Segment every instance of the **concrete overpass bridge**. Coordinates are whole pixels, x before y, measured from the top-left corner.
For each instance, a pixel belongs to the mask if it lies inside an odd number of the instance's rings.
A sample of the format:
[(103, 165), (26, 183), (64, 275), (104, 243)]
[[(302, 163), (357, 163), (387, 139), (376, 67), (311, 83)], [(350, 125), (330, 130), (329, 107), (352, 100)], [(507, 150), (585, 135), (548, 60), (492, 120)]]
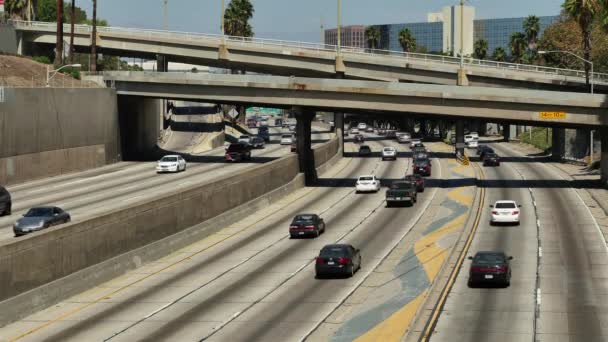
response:
[[(465, 59), (466, 78), (458, 77), (460, 58), (427, 54), (406, 53), (395, 51), (361, 49), (342, 47), (340, 56), (336, 54), (337, 47), (332, 45), (253, 38), (225, 37), (219, 35), (110, 27), (99, 27), (97, 40), (100, 53), (129, 57), (137, 57), (160, 60), (160, 71), (168, 60), (179, 62), (225, 68), (235, 68), (274, 75), (356, 79), (401, 82), (426, 83), (448, 85), (467, 85), (485, 87), (499, 87), (578, 91), (585, 91), (584, 71), (563, 69), (472, 59)], [(17, 44), (15, 51), (26, 54), (32, 46), (55, 44), (56, 25), (52, 23), (13, 21), (3, 29), (15, 31)], [(75, 31), (75, 50), (82, 52), (88, 51), (91, 43), (92, 27), (85, 25), (77, 25)], [(593, 73), (597, 92), (608, 92), (608, 74)], [(64, 32), (70, 32), (67, 24)]]
[[(468, 87), (371, 81), (270, 76), (232, 75), (150, 72), (105, 72), (103, 76), (104, 81), (116, 90), (118, 95), (130, 97), (180, 99), (211, 102), (289, 108), (295, 108), (298, 125), (298, 136), (310, 137), (310, 123), (316, 111), (344, 112), (389, 115), (399, 119), (411, 117), (413, 112), (418, 116), (456, 121), (456, 144), (464, 142), (464, 122), (468, 120), (482, 120), (490, 122), (566, 128), (599, 128), (602, 138), (602, 155), (608, 161), (608, 96), (575, 93), (532, 90)], [(310, 139), (298, 139), (298, 151), (310, 151)], [(603, 180), (608, 179), (608, 163), (603, 163), (602, 170)], [(301, 154), (302, 160), (301, 165), (315, 165), (307, 161), (306, 154)]]

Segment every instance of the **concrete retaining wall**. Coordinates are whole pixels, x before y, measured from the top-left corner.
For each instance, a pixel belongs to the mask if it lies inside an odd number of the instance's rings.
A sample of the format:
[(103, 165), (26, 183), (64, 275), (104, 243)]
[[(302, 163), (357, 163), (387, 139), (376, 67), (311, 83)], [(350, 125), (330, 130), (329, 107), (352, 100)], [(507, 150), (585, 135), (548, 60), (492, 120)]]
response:
[(102, 166), (119, 160), (118, 117), (115, 92), (111, 89), (93, 88), (72, 89), (38, 88), (34, 89), (22, 88), (4, 88), (4, 102), (0, 102), (0, 184), (9, 184)]
[[(298, 174), (297, 156), (291, 155), (286, 157), (233, 174), (220, 181), (205, 183), (182, 193), (176, 192), (150, 202), (134, 204), (130, 207), (92, 219), (59, 227), (9, 243), (0, 244), (0, 301), (0, 327), (122, 274), (147, 262), (163, 256), (190, 243), (213, 233), (225, 225), (244, 217), (258, 208), (303, 186), (302, 174)], [(329, 152), (338, 150), (337, 138), (315, 149), (317, 163), (322, 164), (334, 156)]]

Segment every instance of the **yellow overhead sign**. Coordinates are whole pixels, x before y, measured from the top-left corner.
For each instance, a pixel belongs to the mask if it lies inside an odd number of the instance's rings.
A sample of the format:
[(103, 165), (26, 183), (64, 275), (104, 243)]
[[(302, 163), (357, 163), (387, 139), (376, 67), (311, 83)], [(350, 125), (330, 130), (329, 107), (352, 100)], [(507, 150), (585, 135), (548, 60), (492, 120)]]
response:
[(540, 112), (539, 115), (541, 120), (562, 120), (566, 118), (566, 113), (564, 112)]

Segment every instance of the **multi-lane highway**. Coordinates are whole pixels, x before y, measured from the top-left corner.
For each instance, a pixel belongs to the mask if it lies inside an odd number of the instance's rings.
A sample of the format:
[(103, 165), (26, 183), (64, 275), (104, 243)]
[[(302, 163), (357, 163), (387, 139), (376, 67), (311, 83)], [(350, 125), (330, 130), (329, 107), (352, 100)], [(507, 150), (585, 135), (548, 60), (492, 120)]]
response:
[[(194, 185), (221, 178), (257, 164), (273, 160), (290, 153), (290, 147), (279, 145), (277, 136), (271, 136), (271, 142), (263, 149), (253, 150), (251, 162), (228, 164), (224, 162), (224, 146), (198, 154), (190, 154), (197, 145), (191, 144), (204, 140), (199, 134), (177, 134), (171, 138), (165, 148), (189, 154), (187, 171), (175, 174), (156, 174), (154, 162), (123, 162), (87, 171), (39, 180), (8, 187), (12, 197), (13, 209), (12, 215), (0, 218), (0, 241), (13, 238), (12, 225), (23, 213), (33, 206), (48, 205), (55, 205), (67, 210), (75, 221), (86, 219), (142, 201), (153, 199), (166, 192), (177, 189), (186, 189)], [(327, 132), (313, 132), (315, 140), (322, 141), (331, 138)], [(277, 135), (283, 130), (273, 127), (270, 132)]]
[[(384, 191), (370, 194), (355, 194), (354, 181), (360, 174), (374, 174), (385, 182), (404, 177), (411, 164), (409, 148), (392, 141), (379, 139), (367, 143), (375, 153), (370, 157), (358, 157), (350, 154), (323, 174), (319, 187), (301, 189), (268, 208), (224, 229), (218, 233), (157, 262), (146, 266), (0, 330), (0, 335), (29, 340), (45, 339), (53, 341), (105, 340), (120, 341), (143, 340), (153, 341), (170, 340), (214, 340), (219, 341), (298, 340), (304, 337), (362, 281), (388, 252), (391, 246), (408, 232), (436, 193), (431, 189), (419, 195), (418, 202), (414, 207), (385, 208)], [(314, 259), (323, 245), (336, 242), (350, 243), (361, 249), (363, 257), (362, 269), (351, 279), (314, 279)], [(318, 213), (326, 220), (327, 232), (314, 239), (289, 239), (288, 227), (294, 215), (300, 213)], [(381, 161), (379, 155), (381, 147), (393, 144), (401, 152), (398, 161)], [(441, 161), (434, 158), (434, 177), (441, 176)], [(346, 151), (356, 151), (355, 145), (347, 142)]]
[[(552, 167), (532, 157), (526, 157), (516, 153), (505, 144), (492, 144), (503, 159), (502, 166), (495, 168), (484, 167), (485, 180), (481, 184), (487, 188), (481, 219), (468, 254), (472, 255), (478, 251), (503, 251), (514, 257), (512, 264), (512, 278), (510, 287), (490, 287), (470, 288), (467, 284), (470, 261), (465, 262), (448, 297), (430, 341), (606, 341), (608, 337), (608, 317), (605, 299), (608, 294), (608, 254), (604, 240), (598, 226), (589, 209), (569, 183)], [(488, 205), (503, 199), (514, 200), (521, 204), (521, 226), (489, 226), (490, 209)]]

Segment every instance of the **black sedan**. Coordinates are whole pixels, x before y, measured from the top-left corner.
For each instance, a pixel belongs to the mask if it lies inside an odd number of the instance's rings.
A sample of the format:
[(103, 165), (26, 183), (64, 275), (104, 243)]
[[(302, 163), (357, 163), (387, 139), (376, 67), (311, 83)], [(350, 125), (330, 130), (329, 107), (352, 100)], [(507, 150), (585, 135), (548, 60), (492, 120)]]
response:
[(486, 251), (482, 252), (477, 252), (474, 257), (468, 257), (472, 261), (469, 272), (468, 286), (471, 287), (481, 283), (496, 284), (502, 285), (506, 287), (510, 285), (511, 275), (510, 261), (514, 258), (511, 256), (507, 256), (504, 252)]
[(311, 236), (318, 237), (321, 233), (325, 232), (325, 224), (322, 218), (315, 214), (302, 214), (294, 217), (290, 225), (289, 229), (290, 237), (293, 238), (304, 236)]
[(495, 153), (494, 149), (486, 145), (480, 145), (477, 149), (477, 154), (479, 155), (480, 159), (483, 159), (486, 153)]
[(359, 134), (360, 135), (355, 135), (354, 140), (355, 143), (364, 143), (365, 139), (365, 137), (364, 136)]
[(361, 156), (367, 156), (371, 155), (372, 152), (370, 147), (367, 145), (361, 145), (359, 149), (358, 155)]
[(329, 275), (340, 275), (352, 277), (357, 270), (361, 268), (361, 257), (360, 250), (355, 248), (351, 245), (347, 244), (330, 244), (332, 245), (327, 245), (322, 248), (316, 260), (315, 270), (317, 279)]
[(500, 166), (500, 159), (498, 155), (494, 153), (486, 153), (482, 159), (483, 161), (483, 165), (486, 166)]
[(16, 237), (47, 228), (52, 226), (70, 222), (71, 220), (70, 215), (59, 207), (36, 207), (30, 209), (26, 214), (13, 225), (14, 233)]
[(262, 137), (258, 137), (260, 136), (252, 138), (251, 143), (252, 148), (259, 149), (263, 149), (265, 146), (265, 139)]

